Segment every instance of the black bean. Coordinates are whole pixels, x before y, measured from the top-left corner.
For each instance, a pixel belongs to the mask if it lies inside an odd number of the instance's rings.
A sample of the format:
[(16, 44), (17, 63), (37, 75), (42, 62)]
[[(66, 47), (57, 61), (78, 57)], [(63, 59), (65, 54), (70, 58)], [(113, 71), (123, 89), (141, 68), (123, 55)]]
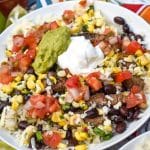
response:
[(72, 138), (72, 130), (69, 128), (66, 133), (66, 139), (68, 140)]
[(0, 112), (1, 114), (4, 108), (5, 107), (9, 105), (10, 105), (10, 104), (9, 100), (5, 101), (0, 101)]
[(37, 127), (38, 131), (42, 131), (43, 127), (42, 124), (39, 124)]
[(28, 101), (31, 95), (28, 94), (23, 96), (25, 101)]
[(109, 112), (108, 111), (108, 116), (119, 115), (121, 113), (119, 111), (112, 108), (111, 108)]
[(36, 141), (36, 145), (35, 145), (38, 150), (42, 149), (44, 145), (45, 144), (41, 141)]
[(22, 92), (18, 90), (14, 90), (13, 95), (20, 95), (21, 93)]
[(114, 22), (120, 25), (124, 25), (125, 23), (125, 22), (124, 18), (117, 16), (115, 17), (114, 18)]
[(31, 66), (27, 71), (26, 73), (29, 74), (34, 74), (34, 70)]
[(132, 111), (128, 111), (128, 114), (126, 119), (129, 121), (133, 121), (134, 119), (133, 118), (134, 112)]
[(78, 145), (78, 141), (74, 138), (72, 138), (68, 140), (69, 144), (69, 146), (74, 146)]
[(129, 28), (128, 24), (124, 24), (123, 27), (123, 32), (128, 33), (130, 32), (130, 28)]
[(138, 33), (135, 37), (136, 40), (140, 39), (142, 42), (144, 40), (142, 36), (139, 34)]
[(134, 121), (136, 118), (137, 120), (140, 113), (140, 111), (138, 110), (134, 112), (133, 117)]
[(96, 108), (94, 108), (86, 112), (87, 115), (86, 118), (94, 118), (98, 116), (99, 116), (98, 112)]
[(135, 38), (135, 34), (133, 32), (129, 32), (129, 34), (128, 35), (130, 40), (134, 40)]
[(125, 122), (119, 122), (118, 124), (117, 122), (115, 129), (117, 133), (123, 133), (126, 129), (127, 126)]
[(18, 124), (18, 128), (23, 130), (26, 129), (27, 126), (29, 125), (27, 121), (20, 121)]
[(123, 105), (120, 109), (120, 113), (123, 117), (127, 117), (128, 113), (128, 109), (124, 106)]
[(112, 115), (110, 119), (116, 123), (123, 122), (124, 121), (122, 117), (121, 116), (113, 115), (113, 117)]
[(108, 84), (104, 86), (104, 90), (105, 94), (116, 94), (116, 87), (115, 86), (111, 84)]
[(5, 103), (1, 103), (0, 106), (0, 114), (2, 112), (4, 107), (7, 106)]

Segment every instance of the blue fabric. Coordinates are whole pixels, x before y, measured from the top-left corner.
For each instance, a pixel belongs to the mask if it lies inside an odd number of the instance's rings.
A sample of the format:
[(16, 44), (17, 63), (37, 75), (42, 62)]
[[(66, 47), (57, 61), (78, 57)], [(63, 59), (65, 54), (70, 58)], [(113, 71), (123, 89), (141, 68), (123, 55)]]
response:
[[(37, 8), (43, 7), (42, 6), (40, 0), (36, 0), (37, 2)], [(51, 0), (46, 0), (47, 4), (51, 4), (52, 3)]]

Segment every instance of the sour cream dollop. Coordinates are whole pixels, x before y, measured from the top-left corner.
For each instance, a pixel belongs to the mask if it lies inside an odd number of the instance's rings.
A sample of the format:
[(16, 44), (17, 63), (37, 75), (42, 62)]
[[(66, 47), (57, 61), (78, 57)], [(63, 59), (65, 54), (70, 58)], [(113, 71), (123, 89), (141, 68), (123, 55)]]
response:
[(71, 38), (71, 42), (67, 50), (62, 54), (58, 57), (58, 64), (62, 69), (68, 68), (72, 74), (86, 74), (94, 71), (94, 70), (100, 62), (104, 59), (104, 55), (100, 48), (97, 46), (98, 47), (93, 47), (93, 46), (90, 41), (90, 40), (85, 39), (85, 37), (83, 36), (78, 36), (80, 37), (75, 37)]

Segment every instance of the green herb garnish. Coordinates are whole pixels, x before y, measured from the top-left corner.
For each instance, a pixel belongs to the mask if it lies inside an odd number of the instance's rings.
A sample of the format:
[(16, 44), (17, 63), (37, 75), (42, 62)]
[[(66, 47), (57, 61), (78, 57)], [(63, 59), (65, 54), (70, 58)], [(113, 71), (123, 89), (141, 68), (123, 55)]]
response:
[(65, 111), (70, 109), (71, 105), (70, 107), (70, 103), (65, 103), (67, 104), (62, 105), (62, 109)]
[(108, 140), (112, 138), (112, 136), (113, 136), (111, 132), (109, 133), (107, 133), (100, 129), (96, 127), (93, 129), (93, 131), (94, 133), (99, 136), (104, 140)]
[(87, 26), (86, 24), (82, 26), (82, 30), (83, 32), (87, 32), (88, 30), (88, 24)]
[(36, 134), (37, 141), (41, 141), (43, 139), (41, 131), (37, 131)]

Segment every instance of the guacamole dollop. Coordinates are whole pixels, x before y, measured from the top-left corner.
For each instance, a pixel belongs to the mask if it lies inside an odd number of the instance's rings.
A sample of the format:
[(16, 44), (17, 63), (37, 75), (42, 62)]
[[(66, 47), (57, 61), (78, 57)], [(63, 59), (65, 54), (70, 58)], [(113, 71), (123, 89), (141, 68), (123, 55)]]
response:
[(70, 37), (70, 32), (68, 28), (66, 27), (60, 27), (56, 29), (46, 32), (38, 46), (38, 49), (37, 54), (34, 61), (32, 65), (35, 71), (35, 72), (40, 73), (44, 73), (50, 69), (56, 62), (59, 55), (61, 54), (66, 50), (67, 50), (69, 44), (71, 40)]

